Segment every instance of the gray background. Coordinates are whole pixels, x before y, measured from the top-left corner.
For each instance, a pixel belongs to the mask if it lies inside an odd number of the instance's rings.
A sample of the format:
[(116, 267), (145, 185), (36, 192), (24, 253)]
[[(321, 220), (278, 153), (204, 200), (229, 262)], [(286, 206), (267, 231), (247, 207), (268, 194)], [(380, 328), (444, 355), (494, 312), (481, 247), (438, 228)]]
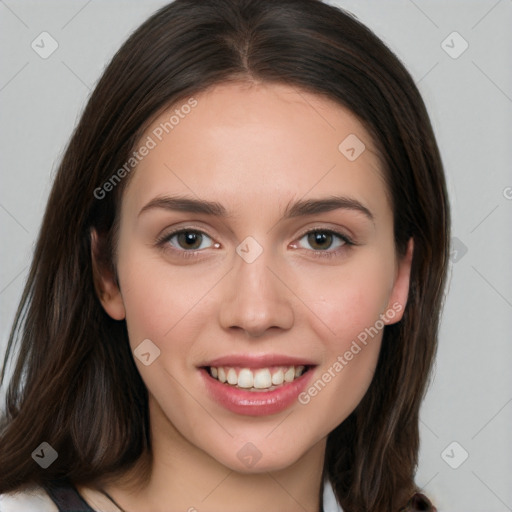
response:
[[(446, 170), (453, 215), (454, 248), (450, 272), (450, 282), (442, 324), (438, 357), (433, 380), (422, 409), (422, 442), (417, 481), (437, 503), (440, 511), (512, 511), (512, 399), (511, 344), (512, 310), (511, 229), (512, 201), (512, 0), (450, 1), (403, 0), (383, 1), (342, 0), (329, 2), (347, 9), (376, 32), (403, 61), (415, 79), (429, 109)], [(36, 1), (0, 0), (0, 105), (2, 116), (0, 139), (1, 177), (0, 200), (0, 233), (2, 244), (0, 275), (1, 348), (3, 352), (25, 278), (53, 176), (68, 138), (101, 71), (130, 32), (165, 2), (157, 1)], [(45, 60), (30, 47), (44, 30), (58, 42), (58, 49)], [(467, 41), (469, 48), (458, 56)]]

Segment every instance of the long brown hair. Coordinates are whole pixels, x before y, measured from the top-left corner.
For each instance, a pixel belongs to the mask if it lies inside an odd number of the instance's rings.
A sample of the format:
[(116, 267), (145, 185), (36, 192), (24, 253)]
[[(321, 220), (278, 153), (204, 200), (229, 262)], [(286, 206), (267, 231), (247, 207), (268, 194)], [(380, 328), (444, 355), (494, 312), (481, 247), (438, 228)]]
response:
[[(147, 391), (132, 358), (125, 322), (113, 320), (105, 313), (95, 293), (91, 255), (91, 227), (102, 235), (101, 258), (114, 269), (116, 217), (129, 176), (119, 181), (111, 192), (100, 197), (98, 191), (129, 158), (148, 122), (164, 109), (215, 84), (237, 79), (287, 84), (331, 99), (355, 113), (370, 133), (380, 152), (394, 215), (394, 231), (397, 254), (403, 255), (410, 236), (415, 239), (409, 298), (402, 321), (385, 328), (378, 364), (371, 386), (356, 410), (328, 436), (324, 473), (331, 482), (338, 500), (346, 512), (399, 511), (416, 490), (414, 479), (419, 446), (419, 411), (436, 349), (448, 257), (449, 211), (442, 163), (427, 111), (413, 80), (396, 56), (367, 28), (349, 14), (316, 0), (177, 0), (159, 10), (135, 31), (114, 57), (98, 83), (73, 134), (56, 175), (41, 228), (30, 272), (12, 329), (2, 372), (2, 382), (8, 359), (17, 342), (20, 347), (0, 427), (0, 493), (64, 477), (84, 486), (102, 476), (126, 471), (151, 451)], [(47, 442), (60, 454), (48, 469), (39, 468), (30, 455), (43, 442)]]

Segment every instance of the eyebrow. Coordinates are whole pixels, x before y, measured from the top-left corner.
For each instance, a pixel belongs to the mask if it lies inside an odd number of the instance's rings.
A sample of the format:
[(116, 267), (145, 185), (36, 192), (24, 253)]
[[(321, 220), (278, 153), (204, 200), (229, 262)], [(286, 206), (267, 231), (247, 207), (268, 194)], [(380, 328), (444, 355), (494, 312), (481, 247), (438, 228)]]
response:
[[(355, 211), (364, 214), (369, 220), (374, 221), (374, 216), (370, 210), (359, 201), (353, 198), (342, 196), (330, 196), (320, 199), (315, 199), (301, 200), (288, 204), (283, 215), (283, 219), (289, 219), (304, 216), (308, 216), (333, 211), (339, 209)], [(230, 217), (225, 207), (221, 204), (214, 201), (200, 200), (194, 198), (181, 196), (159, 196), (148, 202), (140, 211), (138, 216), (147, 211), (153, 209), (163, 209), (167, 210), (210, 215), (225, 218)]]

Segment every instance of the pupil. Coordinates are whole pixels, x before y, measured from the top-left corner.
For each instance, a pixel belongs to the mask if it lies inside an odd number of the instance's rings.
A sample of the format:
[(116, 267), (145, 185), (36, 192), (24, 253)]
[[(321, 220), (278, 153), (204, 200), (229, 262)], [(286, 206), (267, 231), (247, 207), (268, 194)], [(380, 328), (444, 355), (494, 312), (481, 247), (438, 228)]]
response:
[[(313, 241), (312, 245), (318, 245), (322, 246), (319, 248), (326, 248), (325, 242), (329, 240), (330, 234), (318, 232), (316, 232), (309, 235), (312, 237)], [(330, 245), (328, 242), (327, 247)], [(311, 239), (310, 242), (311, 244)], [(323, 246), (321, 245), (324, 244)]]
[(186, 232), (181, 234), (182, 239), (186, 245), (190, 248), (194, 248), (193, 246), (197, 245), (197, 241), (199, 240), (199, 235), (196, 233), (190, 232)]

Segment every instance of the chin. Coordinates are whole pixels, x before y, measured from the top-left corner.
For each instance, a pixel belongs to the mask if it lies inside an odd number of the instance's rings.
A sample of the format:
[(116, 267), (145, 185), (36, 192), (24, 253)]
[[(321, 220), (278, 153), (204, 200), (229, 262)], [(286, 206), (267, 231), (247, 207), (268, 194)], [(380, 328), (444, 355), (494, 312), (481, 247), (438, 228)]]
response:
[(313, 441), (309, 442), (305, 439), (299, 439), (288, 436), (284, 439), (282, 435), (270, 440), (273, 434), (268, 435), (271, 430), (266, 430), (252, 437), (245, 435), (241, 438), (231, 440), (229, 444), (225, 444), (222, 450), (208, 453), (220, 463), (232, 470), (244, 474), (253, 474), (282, 471), (292, 466), (308, 455), (312, 448), (319, 443)]

